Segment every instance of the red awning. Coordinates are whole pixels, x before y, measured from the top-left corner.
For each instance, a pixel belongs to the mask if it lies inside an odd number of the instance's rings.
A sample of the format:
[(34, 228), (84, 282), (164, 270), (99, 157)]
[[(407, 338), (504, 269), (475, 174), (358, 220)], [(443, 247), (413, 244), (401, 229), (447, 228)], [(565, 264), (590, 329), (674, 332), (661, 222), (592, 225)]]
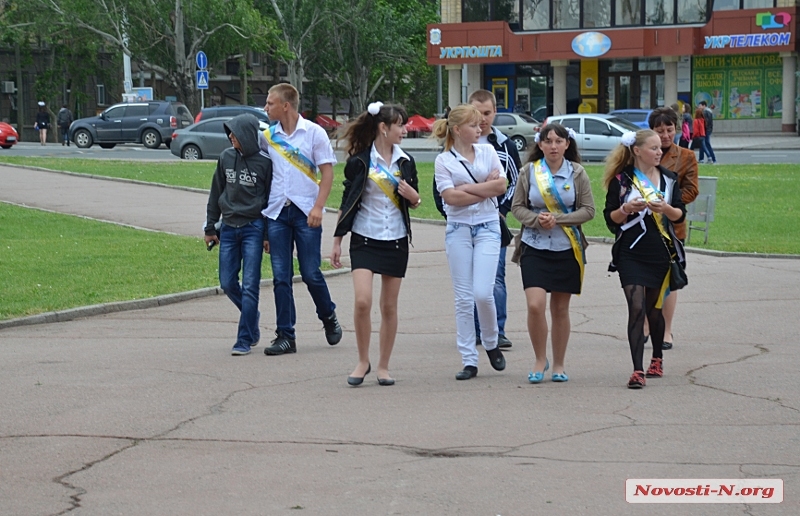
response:
[(341, 124), (333, 119), (325, 115), (319, 114), (315, 120), (317, 124), (326, 129), (331, 129), (339, 127)]
[(427, 119), (417, 114), (410, 117), (408, 122), (405, 127), (406, 127), (407, 131), (412, 131), (431, 132), (433, 124), (436, 120), (433, 118)]

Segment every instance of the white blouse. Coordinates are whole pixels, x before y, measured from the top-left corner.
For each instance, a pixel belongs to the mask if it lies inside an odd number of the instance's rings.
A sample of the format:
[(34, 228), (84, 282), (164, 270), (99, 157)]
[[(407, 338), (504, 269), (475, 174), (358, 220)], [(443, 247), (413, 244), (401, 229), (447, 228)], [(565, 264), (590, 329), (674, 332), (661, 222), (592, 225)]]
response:
[[(361, 199), (361, 205), (355, 216), (352, 228), (352, 232), (377, 240), (385, 241), (402, 239), (408, 234), (404, 223), (402, 214), (395, 204), (381, 189), (373, 180), (367, 177), (365, 187)], [(387, 164), (378, 152), (373, 144), (370, 155), (370, 162), (367, 166), (372, 167), (376, 163), (380, 163), (391, 175), (396, 173), (399, 179), (399, 168), (398, 161), (402, 158), (409, 159), (407, 155), (398, 145), (394, 145), (390, 164)]]
[[(484, 182), (492, 171), (498, 170), (502, 178), (506, 177), (498, 156), (493, 146), (489, 144), (473, 144), (475, 155), (474, 163), (470, 162), (454, 149), (439, 154), (435, 161), (435, 178), (438, 190), (440, 194), (448, 189), (465, 184), (471, 184), (475, 183), (465, 168), (466, 166), (478, 182)], [(447, 216), (447, 221), (471, 225), (475, 225), (498, 220), (498, 210), (495, 197), (489, 197), (475, 204), (467, 206), (456, 206), (444, 205)]]

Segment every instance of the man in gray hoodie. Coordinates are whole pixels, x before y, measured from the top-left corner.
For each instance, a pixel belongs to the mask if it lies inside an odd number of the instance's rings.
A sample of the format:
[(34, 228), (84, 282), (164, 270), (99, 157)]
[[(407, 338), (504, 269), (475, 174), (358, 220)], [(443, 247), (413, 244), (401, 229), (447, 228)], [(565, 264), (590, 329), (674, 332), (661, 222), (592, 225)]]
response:
[[(219, 158), (212, 182), (207, 208), (207, 219), (205, 227), (205, 241), (210, 250), (214, 245), (219, 244), (219, 276), (221, 288), (240, 311), (237, 339), (232, 351), (233, 356), (247, 355), (260, 339), (258, 302), (260, 293), (261, 268), (263, 252), (268, 245), (267, 221), (260, 213), (268, 204), (272, 179), (272, 163), (268, 154), (260, 149), (258, 119), (250, 114), (242, 114), (226, 122), (224, 127), (233, 146), (225, 150)], [(221, 220), (221, 224), (218, 232), (215, 226)], [(241, 284), (238, 277), (242, 271)]]

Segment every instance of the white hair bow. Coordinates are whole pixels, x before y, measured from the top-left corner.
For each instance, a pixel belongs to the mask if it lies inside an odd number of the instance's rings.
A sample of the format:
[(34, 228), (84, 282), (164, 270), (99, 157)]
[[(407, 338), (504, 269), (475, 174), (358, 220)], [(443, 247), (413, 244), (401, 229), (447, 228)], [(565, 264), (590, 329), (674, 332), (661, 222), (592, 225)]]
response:
[(536, 132), (534, 136), (534, 142), (538, 144), (540, 141), (540, 132)]
[(577, 140), (577, 135), (573, 128), (567, 128), (568, 136), (574, 140)]
[(383, 104), (382, 102), (378, 101), (379, 102), (374, 102), (369, 104), (368, 109), (367, 109), (370, 114), (374, 116), (378, 114)]
[(630, 147), (635, 143), (636, 139), (636, 133), (632, 131), (627, 131), (622, 135), (621, 139), (621, 143), (627, 147)]

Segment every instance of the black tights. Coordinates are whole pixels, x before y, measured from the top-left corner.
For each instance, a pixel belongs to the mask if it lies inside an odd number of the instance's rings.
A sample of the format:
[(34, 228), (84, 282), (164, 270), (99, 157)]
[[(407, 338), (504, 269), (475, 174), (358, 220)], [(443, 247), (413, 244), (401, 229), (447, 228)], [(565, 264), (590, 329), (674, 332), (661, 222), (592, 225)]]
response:
[(635, 371), (644, 371), (643, 362), (645, 335), (644, 337), (644, 321), (646, 316), (649, 324), (650, 334), (653, 350), (653, 358), (662, 358), (662, 348), (665, 325), (662, 310), (655, 307), (660, 294), (660, 289), (649, 288), (639, 285), (628, 285), (623, 287), (628, 305), (628, 338)]

